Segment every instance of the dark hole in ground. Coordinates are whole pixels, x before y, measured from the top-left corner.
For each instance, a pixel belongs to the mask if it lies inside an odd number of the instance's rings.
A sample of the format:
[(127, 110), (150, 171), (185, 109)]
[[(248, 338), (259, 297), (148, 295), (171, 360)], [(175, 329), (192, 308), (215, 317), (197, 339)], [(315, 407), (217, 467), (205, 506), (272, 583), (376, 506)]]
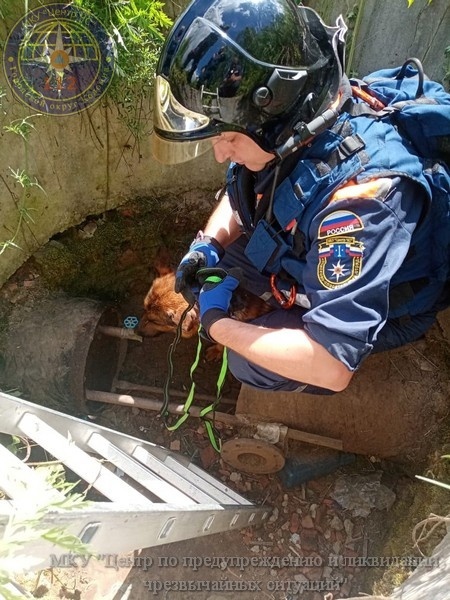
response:
[[(435, 491), (429, 493), (411, 481), (417, 465), (412, 464), (406, 474), (403, 467), (389, 462), (360, 457), (355, 465), (293, 489), (284, 488), (277, 475), (251, 475), (237, 472), (222, 462), (212, 449), (200, 421), (194, 417), (174, 433), (169, 432), (157, 412), (99, 404), (94, 418), (101, 424), (182, 452), (218, 478), (255, 502), (269, 504), (276, 509), (273, 520), (263, 530), (242, 532), (223, 537), (227, 555), (268, 556), (320, 557), (323, 561), (320, 569), (277, 570), (264, 576), (281, 581), (297, 576), (313, 581), (338, 575), (347, 580), (340, 585), (340, 596), (371, 591), (371, 582), (387, 574), (383, 570), (348, 568), (330, 569), (327, 559), (331, 554), (359, 557), (370, 555), (417, 555), (411, 543), (411, 531), (414, 523), (425, 517), (431, 509), (438, 513), (441, 504)], [(154, 275), (152, 264), (158, 248), (163, 244), (172, 250), (175, 265), (204, 219), (187, 201), (175, 209), (168, 210), (165, 201), (148, 200), (89, 220), (97, 226), (90, 238), (80, 234), (83, 225), (59, 235), (22, 268), (2, 290), (3, 331), (7, 330), (11, 306), (27, 308), (34, 291), (50, 295), (62, 292), (70, 297), (79, 296), (112, 305), (123, 318), (130, 315), (140, 317), (143, 298)], [(118, 377), (130, 383), (133, 394), (144, 395), (142, 391), (133, 392), (133, 385), (163, 389), (168, 371), (167, 355), (174, 336), (165, 334), (142, 342), (129, 341), (126, 356)], [(384, 483), (397, 494), (397, 502), (390, 511), (372, 508), (368, 517), (356, 517), (332, 498), (331, 493), (338, 477), (343, 474), (359, 476), (382, 471)], [(104, 338), (95, 338), (89, 353), (85, 375), (86, 385), (108, 390), (113, 373), (111, 364), (118, 361), (117, 349)], [(197, 339), (182, 341), (176, 348), (173, 359), (174, 371), (170, 386), (173, 401), (183, 403), (191, 385), (190, 374), (196, 351)], [(202, 358), (194, 374), (197, 394), (214, 398), (220, 364), (207, 362)], [(221, 403), (220, 410), (232, 413), (241, 385), (228, 373), (222, 396), (230, 402)], [(203, 541), (182, 546), (157, 549), (157, 554), (170, 555), (195, 548), (200, 553), (205, 553)], [(444, 464), (438, 459), (431, 467), (437, 477), (447, 478)], [(227, 427), (219, 427), (223, 438), (228, 439), (242, 433)], [(386, 576), (387, 583), (377, 589), (385, 592), (394, 583)], [(304, 592), (304, 600), (316, 600), (315, 592)], [(293, 443), (289, 450), (294, 454), (305, 449)], [(445, 431), (447, 414), (438, 413)], [(436, 438), (438, 453), (443, 443)], [(161, 391), (153, 396), (162, 399)], [(253, 576), (260, 577), (260, 572), (256, 570)]]

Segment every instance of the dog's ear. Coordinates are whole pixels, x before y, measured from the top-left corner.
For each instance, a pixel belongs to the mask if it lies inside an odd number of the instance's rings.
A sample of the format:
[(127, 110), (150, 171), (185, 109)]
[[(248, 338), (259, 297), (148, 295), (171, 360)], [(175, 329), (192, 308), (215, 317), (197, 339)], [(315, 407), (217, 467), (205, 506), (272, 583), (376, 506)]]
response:
[(154, 267), (158, 275), (161, 276), (174, 272), (174, 269), (171, 265), (171, 261), (170, 254), (166, 246), (160, 246), (157, 250), (154, 260)]

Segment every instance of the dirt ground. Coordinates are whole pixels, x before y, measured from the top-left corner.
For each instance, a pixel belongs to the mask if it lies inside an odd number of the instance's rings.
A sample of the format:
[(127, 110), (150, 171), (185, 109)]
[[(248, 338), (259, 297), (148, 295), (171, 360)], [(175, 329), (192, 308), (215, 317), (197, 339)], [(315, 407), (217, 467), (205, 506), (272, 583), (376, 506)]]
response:
[[(199, 420), (193, 417), (176, 432), (169, 432), (156, 412), (89, 402), (87, 409), (99, 424), (151, 441), (181, 453), (251, 501), (272, 507), (271, 517), (265, 525), (142, 550), (134, 556), (90, 562), (87, 568), (53, 569), (24, 577), (23, 584), (35, 597), (89, 600), (139, 600), (146, 598), (177, 600), (225, 600), (229, 598), (287, 600), (331, 600), (372, 593), (386, 593), (411, 571), (411, 567), (388, 569), (385, 561), (421, 556), (410, 535), (414, 525), (433, 512), (448, 511), (448, 501), (424, 491), (423, 484), (412, 478), (419, 472), (438, 478), (447, 476), (439, 456), (447, 450), (449, 417), (448, 318), (433, 329), (425, 340), (400, 352), (375, 358), (354, 381), (347, 400), (306, 399), (308, 418), (301, 418), (302, 406), (299, 400), (276, 394), (269, 400), (244, 391), (228, 372), (219, 411), (233, 413), (245, 410), (314, 433), (347, 439), (359, 437), (356, 447), (346, 442), (346, 452), (355, 454), (355, 461), (330, 473), (296, 485), (305, 457), (336, 456), (333, 452), (292, 441), (283, 448), (294, 483), (286, 478), (286, 472), (259, 475), (240, 472), (229, 465), (214, 451)], [(168, 371), (167, 355), (174, 336), (165, 334), (158, 337), (128, 342), (126, 357), (118, 376), (123, 390), (145, 397), (145, 393), (132, 386), (164, 387)], [(183, 403), (190, 386), (190, 370), (195, 356), (197, 339), (180, 342), (173, 356), (174, 371), (170, 386), (174, 401)], [(39, 286), (39, 274), (27, 266), (0, 290), (2, 306), (27, 303), (31, 290)], [(203, 356), (194, 374), (197, 394), (214, 398), (220, 364), (207, 362)], [(118, 307), (123, 317), (141, 314), (141, 294), (131, 296)], [(247, 431), (218, 425), (222, 441), (245, 435)], [(394, 454), (382, 448), (395, 446), (390, 432), (397, 430), (401, 443)], [(367, 426), (371, 425), (367, 452), (363, 452)], [(364, 403), (371, 406), (369, 422), (364, 410)], [(310, 404), (316, 402), (316, 421)], [(380, 558), (384, 557), (384, 568), (378, 568)], [(151, 397), (163, 398), (161, 394), (152, 391)], [(385, 404), (395, 408), (382, 413)]]

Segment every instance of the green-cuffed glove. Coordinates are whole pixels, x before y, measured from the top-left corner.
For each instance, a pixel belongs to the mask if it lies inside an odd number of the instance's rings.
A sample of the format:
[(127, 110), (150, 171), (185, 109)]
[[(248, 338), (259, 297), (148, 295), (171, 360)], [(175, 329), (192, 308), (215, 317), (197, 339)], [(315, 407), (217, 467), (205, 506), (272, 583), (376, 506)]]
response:
[(204, 332), (209, 339), (213, 339), (209, 336), (209, 330), (212, 324), (221, 319), (230, 317), (230, 305), (233, 293), (241, 282), (237, 275), (240, 273), (240, 269), (232, 269), (227, 273), (224, 269), (214, 269), (200, 269), (197, 274), (197, 278), (202, 285), (198, 298), (201, 325)]

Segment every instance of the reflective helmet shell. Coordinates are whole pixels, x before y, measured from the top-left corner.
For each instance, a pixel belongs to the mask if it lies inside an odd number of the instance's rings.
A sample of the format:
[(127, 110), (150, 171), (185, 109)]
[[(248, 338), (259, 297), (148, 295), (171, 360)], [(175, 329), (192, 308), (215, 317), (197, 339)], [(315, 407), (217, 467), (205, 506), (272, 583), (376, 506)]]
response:
[[(173, 105), (201, 118), (197, 119), (201, 126), (178, 127), (167, 114), (154, 122), (156, 134), (166, 140), (181, 141), (194, 141), (211, 137), (225, 131), (237, 131), (247, 134), (266, 151), (271, 152), (290, 137), (297, 123), (309, 121), (331, 105), (337, 96), (342, 76), (343, 35), (342, 28), (328, 28), (315, 12), (305, 7), (298, 7), (290, 0), (194, 0), (175, 24), (164, 46), (157, 69), (157, 79), (165, 79), (169, 87)], [(157, 93), (156, 103), (162, 102)]]

